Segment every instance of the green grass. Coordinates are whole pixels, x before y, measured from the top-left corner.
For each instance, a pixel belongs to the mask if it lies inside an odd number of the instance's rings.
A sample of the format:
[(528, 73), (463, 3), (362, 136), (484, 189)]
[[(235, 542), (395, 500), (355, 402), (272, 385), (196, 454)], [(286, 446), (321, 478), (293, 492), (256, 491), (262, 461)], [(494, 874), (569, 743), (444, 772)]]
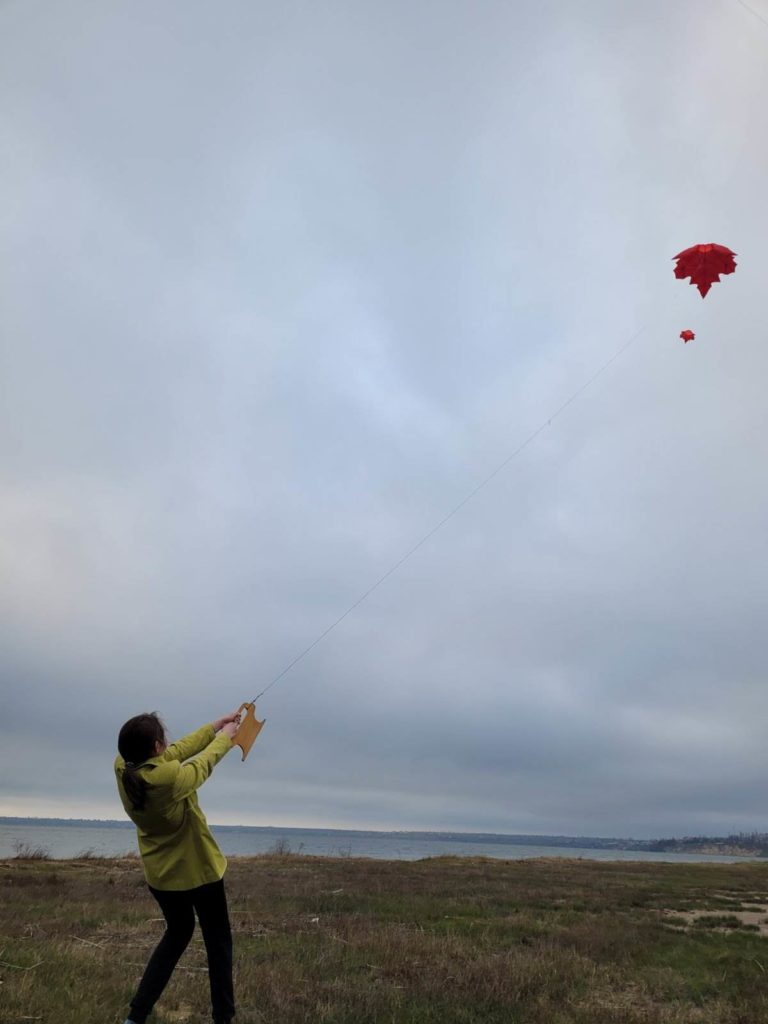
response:
[[(618, 1024), (768, 1024), (768, 939), (737, 917), (739, 910), (766, 902), (768, 864), (685, 864), (551, 860), (504, 861), (456, 858), (403, 862), (277, 855), (231, 859), (227, 882), (234, 933), (238, 1024)], [(0, 1024), (35, 1019), (60, 1024), (118, 1024), (163, 924), (135, 859), (101, 860), (91, 856), (67, 862), (17, 858), (0, 863)], [(201, 1024), (210, 1020), (204, 949), (198, 932), (155, 1013), (156, 1024)], [(687, 923), (663, 910), (707, 912)]]

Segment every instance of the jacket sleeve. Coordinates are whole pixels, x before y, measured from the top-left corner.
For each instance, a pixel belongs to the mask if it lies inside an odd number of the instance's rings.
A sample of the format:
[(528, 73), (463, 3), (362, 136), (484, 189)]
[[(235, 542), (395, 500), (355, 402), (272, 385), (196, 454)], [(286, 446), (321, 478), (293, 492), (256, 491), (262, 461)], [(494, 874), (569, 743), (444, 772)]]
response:
[(219, 733), (205, 748), (200, 754), (180, 767), (174, 783), (173, 798), (178, 801), (184, 799), (201, 786), (207, 780), (216, 764), (232, 749), (233, 743), (229, 736), (224, 733)]
[(162, 761), (178, 761), (182, 762), (194, 756), (207, 747), (215, 737), (215, 731), (212, 724), (208, 724), (168, 746), (161, 756)]

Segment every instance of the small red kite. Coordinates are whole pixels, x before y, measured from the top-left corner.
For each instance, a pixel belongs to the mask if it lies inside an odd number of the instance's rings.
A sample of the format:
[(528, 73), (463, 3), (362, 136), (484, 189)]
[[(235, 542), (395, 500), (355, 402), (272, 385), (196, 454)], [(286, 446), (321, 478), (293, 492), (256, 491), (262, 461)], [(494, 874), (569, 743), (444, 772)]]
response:
[(695, 334), (691, 329), (686, 329), (680, 332), (680, 338), (686, 343), (690, 341), (695, 339)]
[(726, 246), (713, 243), (695, 245), (678, 253), (673, 259), (677, 261), (674, 273), (677, 279), (691, 278), (690, 284), (696, 284), (703, 299), (714, 282), (719, 282), (721, 274), (729, 274), (735, 272), (736, 264), (733, 258), (736, 254)]

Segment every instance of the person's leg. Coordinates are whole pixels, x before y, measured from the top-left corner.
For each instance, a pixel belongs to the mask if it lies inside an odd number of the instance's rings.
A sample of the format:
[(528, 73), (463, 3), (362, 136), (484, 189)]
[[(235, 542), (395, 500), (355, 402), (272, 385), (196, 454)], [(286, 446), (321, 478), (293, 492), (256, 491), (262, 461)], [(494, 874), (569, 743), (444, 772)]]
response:
[(131, 1005), (130, 1020), (136, 1024), (145, 1024), (146, 1019), (165, 988), (177, 963), (193, 935), (195, 921), (192, 897), (193, 890), (181, 891), (159, 891), (150, 886), (150, 890), (160, 906), (167, 925), (165, 933), (152, 954)]
[(235, 1014), (232, 972), (232, 939), (224, 883), (220, 881), (194, 889), (194, 905), (197, 912), (208, 957), (212, 1009), (214, 1024), (229, 1024)]

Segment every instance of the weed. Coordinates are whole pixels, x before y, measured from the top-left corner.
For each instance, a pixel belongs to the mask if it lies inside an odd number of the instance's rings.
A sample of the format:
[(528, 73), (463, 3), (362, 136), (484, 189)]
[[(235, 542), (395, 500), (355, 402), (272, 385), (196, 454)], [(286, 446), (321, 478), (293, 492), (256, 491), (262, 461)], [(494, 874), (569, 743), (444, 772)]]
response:
[(13, 845), (14, 853), (14, 859), (19, 860), (38, 861), (51, 860), (51, 854), (49, 849), (40, 845), (34, 845), (21, 841), (15, 841)]

